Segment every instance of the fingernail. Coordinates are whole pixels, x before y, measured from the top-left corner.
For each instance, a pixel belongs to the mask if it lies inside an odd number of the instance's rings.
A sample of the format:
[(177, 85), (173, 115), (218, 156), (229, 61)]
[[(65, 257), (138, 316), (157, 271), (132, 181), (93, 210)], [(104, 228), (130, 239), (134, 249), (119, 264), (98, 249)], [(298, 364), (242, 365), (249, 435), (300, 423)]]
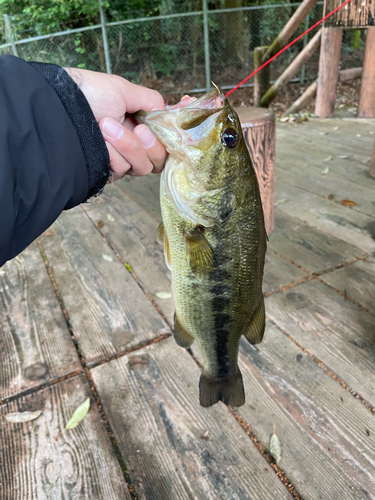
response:
[(151, 147), (155, 144), (156, 140), (156, 138), (151, 131), (147, 126), (144, 126), (139, 128), (136, 132), (136, 134), (140, 140), (143, 145), (146, 149)]
[(102, 124), (102, 130), (105, 134), (114, 139), (120, 139), (124, 133), (124, 129), (123, 126), (113, 119), (111, 118), (105, 118)]

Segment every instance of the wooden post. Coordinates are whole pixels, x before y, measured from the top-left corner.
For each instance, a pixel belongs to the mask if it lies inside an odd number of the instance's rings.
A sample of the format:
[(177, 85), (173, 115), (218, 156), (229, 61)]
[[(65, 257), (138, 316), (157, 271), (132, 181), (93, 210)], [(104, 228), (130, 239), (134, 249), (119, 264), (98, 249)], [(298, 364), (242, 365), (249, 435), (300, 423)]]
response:
[(320, 55), (318, 84), (315, 114), (321, 118), (328, 118), (333, 116), (334, 109), (336, 98), (336, 87), (338, 79), (340, 55), (343, 31), (342, 28), (327, 27), (323, 27), (322, 39)]
[(274, 228), (274, 177), (275, 155), (275, 117), (272, 111), (261, 108), (237, 108), (236, 110), (240, 119), (244, 136), (257, 176), (259, 184), (262, 201), (266, 229), (268, 236)]
[(375, 180), (375, 144), (374, 142), (374, 146), (369, 171), (370, 176), (374, 178)]
[[(254, 76), (254, 106), (257, 107), (259, 106), (261, 99), (268, 89), (270, 85), (270, 65), (266, 67)], [(268, 47), (256, 47), (254, 50), (254, 70), (258, 68), (262, 65), (262, 58)]]
[(262, 98), (260, 103), (262, 107), (267, 107), (270, 103), (276, 96), (279, 90), (293, 78), (293, 77), (301, 68), (317, 49), (321, 42), (321, 34), (322, 30), (319, 30), (309, 42), (303, 50), (297, 56), (283, 73), (276, 81), (267, 91)]
[(363, 66), (363, 70), (359, 103), (358, 112), (358, 117), (363, 118), (375, 118), (375, 26), (369, 26), (367, 29), (367, 33), (365, 53)]
[(305, 18), (310, 11), (316, 4), (318, 0), (303, 0), (298, 8), (277, 37), (272, 43), (267, 51), (263, 57), (263, 63), (265, 62), (274, 55), (285, 46), (290, 37), (293, 35)]
[[(291, 106), (282, 116), (283, 117), (289, 116), (291, 114), (297, 113), (301, 110), (305, 108), (311, 101), (316, 96), (318, 84), (318, 80), (314, 81), (304, 92)], [(338, 81), (341, 82), (353, 80), (361, 77), (362, 72), (362, 68), (352, 68), (340, 71)]]

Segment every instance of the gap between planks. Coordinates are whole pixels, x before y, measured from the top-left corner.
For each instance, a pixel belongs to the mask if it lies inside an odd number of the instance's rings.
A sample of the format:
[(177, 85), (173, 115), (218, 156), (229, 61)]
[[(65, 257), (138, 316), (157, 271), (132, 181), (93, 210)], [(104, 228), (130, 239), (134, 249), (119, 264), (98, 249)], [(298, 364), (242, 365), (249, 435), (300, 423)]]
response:
[[(131, 482), (124, 459), (121, 453), (110, 424), (101, 404), (101, 399), (98, 393), (95, 385), (92, 379), (91, 373), (80, 350), (71, 325), (68, 312), (65, 307), (54, 276), (48, 262), (47, 258), (40, 240), (38, 238), (37, 244), (47, 271), (52, 283), (61, 308), (62, 312), (76, 349), (83, 368), (81, 372), (84, 372), (96, 402), (97, 407), (102, 420), (104, 422), (108, 437), (111, 444), (114, 455), (118, 461), (120, 466), (132, 500), (139, 500), (135, 490), (134, 486)], [(79, 374), (77, 372), (74, 376)]]
[(349, 387), (339, 376), (334, 373), (334, 371), (327, 367), (321, 360), (311, 353), (304, 347), (291, 335), (285, 330), (278, 325), (275, 321), (271, 319), (266, 315), (266, 319), (282, 332), (285, 335), (306, 355), (310, 357), (319, 367), (333, 379), (338, 383), (349, 393), (355, 398), (359, 400), (371, 413), (375, 415), (375, 408), (363, 398), (360, 394)]

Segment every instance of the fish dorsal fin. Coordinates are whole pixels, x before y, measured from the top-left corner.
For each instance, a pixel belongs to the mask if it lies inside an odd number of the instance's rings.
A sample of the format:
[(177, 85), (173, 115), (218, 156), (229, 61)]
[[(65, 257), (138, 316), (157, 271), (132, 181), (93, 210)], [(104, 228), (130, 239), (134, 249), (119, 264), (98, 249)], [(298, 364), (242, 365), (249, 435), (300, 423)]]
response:
[(244, 337), (252, 344), (257, 344), (261, 342), (263, 338), (265, 327), (265, 314), (264, 297), (262, 296), (258, 309), (255, 314), (252, 320), (249, 324), (246, 329), (243, 333)]
[(171, 270), (171, 260), (169, 242), (165, 229), (163, 222), (158, 226), (157, 233), (157, 240), (159, 244), (163, 244), (164, 250), (164, 254), (166, 265), (169, 270)]
[(204, 274), (212, 271), (215, 266), (215, 260), (212, 249), (205, 236), (204, 237), (203, 228), (199, 227), (199, 226), (184, 234), (185, 246), (188, 262), (194, 274)]

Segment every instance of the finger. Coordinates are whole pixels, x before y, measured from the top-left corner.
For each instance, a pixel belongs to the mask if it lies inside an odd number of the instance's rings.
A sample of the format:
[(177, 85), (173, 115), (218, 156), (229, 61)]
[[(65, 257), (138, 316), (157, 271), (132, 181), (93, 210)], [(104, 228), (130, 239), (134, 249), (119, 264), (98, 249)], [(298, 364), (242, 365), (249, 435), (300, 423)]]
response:
[(165, 110), (164, 100), (160, 93), (155, 90), (140, 86), (132, 83), (126, 80), (123, 80), (123, 97), (126, 104), (126, 112), (131, 114), (141, 110), (147, 111), (158, 110)]
[(153, 165), (152, 173), (159, 173), (163, 169), (165, 162), (167, 154), (165, 149), (163, 145), (158, 141), (147, 126), (142, 124), (135, 127), (133, 133), (138, 137), (145, 149), (147, 155), (149, 159)]
[(104, 139), (111, 144), (114, 148), (131, 166), (133, 175), (145, 175), (151, 172), (154, 167), (147, 155), (146, 150), (136, 135), (111, 118), (104, 118), (99, 123)]
[(131, 166), (112, 145), (112, 144), (106, 141), (106, 145), (108, 149), (110, 157), (110, 168), (112, 175), (111, 174), (108, 180), (108, 183), (111, 183), (123, 177), (131, 168)]

